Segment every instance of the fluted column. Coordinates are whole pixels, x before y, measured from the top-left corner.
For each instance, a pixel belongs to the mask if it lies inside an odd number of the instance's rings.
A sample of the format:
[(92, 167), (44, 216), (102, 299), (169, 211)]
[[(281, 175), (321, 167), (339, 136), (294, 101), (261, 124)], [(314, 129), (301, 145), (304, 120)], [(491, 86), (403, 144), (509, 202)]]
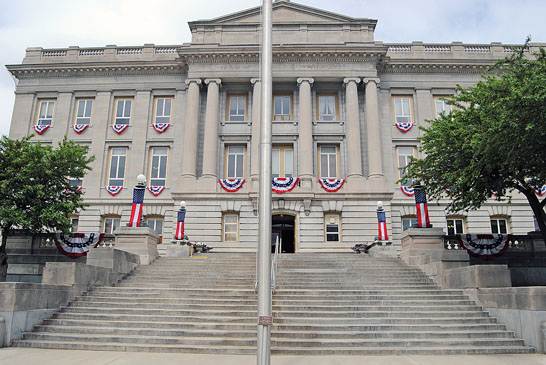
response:
[(259, 162), (260, 126), (261, 89), (261, 80), (257, 78), (253, 78), (249, 81), (253, 84), (252, 117), (252, 127), (251, 131), (252, 135), (251, 140), (251, 152), (250, 156), (251, 172), (250, 176), (252, 185), (252, 191), (258, 191), (259, 169)]
[(297, 82), (299, 86), (299, 105), (300, 109), (299, 132), (299, 149), (298, 153), (299, 167), (299, 174), (304, 188), (311, 188), (311, 183), (313, 175), (313, 132), (312, 109), (312, 103), (311, 86), (315, 80), (311, 78), (298, 78)]
[(219, 101), (219, 88), (221, 83), (221, 79), (206, 79), (204, 83), (208, 85), (207, 94), (207, 99), (205, 119), (205, 129), (203, 153), (203, 178), (212, 178), (216, 181), (217, 175), (217, 161), (218, 135)]
[(199, 100), (199, 86), (201, 83), (201, 79), (187, 79), (186, 83), (188, 87), (186, 106), (186, 113), (184, 133), (183, 158), (182, 165), (182, 178), (196, 178), (197, 145), (198, 135)]
[(383, 178), (382, 156), (381, 149), (380, 122), (379, 117), (379, 111), (377, 91), (378, 78), (365, 78), (364, 81), (366, 85), (365, 90), (365, 95), (367, 130), (368, 154), (368, 179), (372, 179)]
[(346, 88), (346, 122), (347, 164), (347, 178), (351, 179), (355, 177), (362, 177), (361, 139), (359, 115), (358, 96), (357, 84), (361, 82), (360, 78), (345, 78), (343, 81)]

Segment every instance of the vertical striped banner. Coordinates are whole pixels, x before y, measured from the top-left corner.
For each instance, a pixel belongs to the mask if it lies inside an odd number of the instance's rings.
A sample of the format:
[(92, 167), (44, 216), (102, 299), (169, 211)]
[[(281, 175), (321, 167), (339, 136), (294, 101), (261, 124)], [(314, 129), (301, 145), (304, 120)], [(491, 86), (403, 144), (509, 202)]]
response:
[(381, 209), (382, 210), (377, 210), (378, 224), (378, 236), (379, 240), (388, 240), (387, 227), (386, 219), (386, 215), (385, 211)]
[(430, 222), (428, 210), (428, 206), (426, 197), (426, 193), (423, 187), (418, 185), (414, 187), (415, 191), (415, 198), (417, 215), (418, 227), (421, 228), (426, 228), (431, 227)]
[(129, 227), (140, 227), (140, 223), (142, 215), (142, 208), (145, 188), (139, 188), (135, 187), (133, 193), (133, 200), (131, 214), (129, 223)]
[(178, 240), (182, 240), (184, 237), (184, 223), (186, 212), (185, 208), (183, 211), (182, 209), (178, 211), (177, 221), (177, 225), (175, 235), (175, 239)]

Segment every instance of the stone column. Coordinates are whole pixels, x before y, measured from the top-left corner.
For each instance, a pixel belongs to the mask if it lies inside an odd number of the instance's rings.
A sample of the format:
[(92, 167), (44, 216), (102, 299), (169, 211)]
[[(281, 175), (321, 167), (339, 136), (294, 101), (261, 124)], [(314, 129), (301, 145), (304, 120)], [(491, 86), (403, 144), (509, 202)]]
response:
[(377, 90), (378, 78), (364, 78), (365, 88), (366, 120), (367, 124), (368, 160), (368, 179), (383, 179), (382, 155), (381, 150), (381, 142), (380, 127), (379, 112)]
[(305, 189), (311, 190), (312, 186), (313, 170), (313, 132), (312, 109), (312, 103), (311, 86), (315, 80), (311, 78), (298, 78), (297, 82), (299, 86), (299, 103), (300, 109), (299, 132), (299, 149), (298, 153), (299, 167), (299, 174), (302, 186)]
[(347, 178), (350, 184), (351, 180), (362, 178), (362, 160), (360, 124), (359, 117), (358, 94), (357, 85), (361, 82), (360, 78), (345, 78), (343, 81), (346, 88), (346, 119), (347, 167)]
[(260, 133), (260, 126), (261, 122), (260, 118), (261, 104), (261, 80), (257, 78), (253, 78), (249, 81), (253, 84), (252, 117), (252, 123), (251, 152), (249, 156), (250, 159), (251, 169), (250, 177), (251, 189), (254, 193), (258, 191), (259, 170), (259, 164), (260, 162), (259, 157)]
[(196, 174), (197, 153), (198, 131), (199, 107), (200, 87), (201, 79), (187, 79), (186, 82), (188, 89), (186, 103), (186, 113), (184, 133), (182, 164), (182, 176), (180, 190), (187, 191), (194, 191), (195, 186)]
[(216, 186), (217, 172), (218, 139), (219, 97), (219, 88), (221, 84), (221, 79), (206, 79), (204, 83), (208, 85), (205, 121), (204, 150), (203, 151), (203, 176), (202, 174), (203, 183), (207, 186), (202, 186), (207, 190), (214, 190)]

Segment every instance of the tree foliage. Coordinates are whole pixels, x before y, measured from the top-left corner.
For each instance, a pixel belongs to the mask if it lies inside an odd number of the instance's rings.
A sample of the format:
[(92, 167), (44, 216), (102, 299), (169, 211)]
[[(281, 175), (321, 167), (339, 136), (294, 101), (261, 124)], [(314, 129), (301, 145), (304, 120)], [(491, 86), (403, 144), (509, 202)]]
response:
[(536, 217), (543, 235), (546, 240), (546, 198), (540, 201), (533, 189), (542, 187), (546, 182), (546, 53), (544, 49), (531, 56), (526, 50), (527, 42), (524, 48), (508, 57), (497, 62), (476, 86), (466, 89), (458, 85), (457, 95), (445, 101), (453, 107), (453, 113), (429, 121), (429, 127), (421, 128), (425, 132), (421, 140), (420, 150), (424, 157), (409, 163), (405, 178), (424, 183), (429, 197), (439, 199), (448, 196), (451, 200), (448, 210), (453, 212), (478, 208), (490, 198), (500, 200), (504, 197), (510, 199), (511, 191), (519, 191), (527, 198)]
[(74, 213), (84, 208), (82, 192), (70, 185), (68, 177), (75, 178), (82, 178), (88, 170), (93, 157), (88, 157), (86, 148), (66, 139), (60, 142), (57, 147), (30, 142), (31, 136), (25, 137), (19, 140), (13, 140), (4, 136), (0, 141), (0, 190), (1, 194), (0, 205), (0, 228), (2, 232), (2, 245), (0, 249), (0, 257), (5, 251), (7, 237), (12, 229), (24, 229), (34, 233), (46, 231), (59, 231), (68, 232), (71, 224), (69, 215)]

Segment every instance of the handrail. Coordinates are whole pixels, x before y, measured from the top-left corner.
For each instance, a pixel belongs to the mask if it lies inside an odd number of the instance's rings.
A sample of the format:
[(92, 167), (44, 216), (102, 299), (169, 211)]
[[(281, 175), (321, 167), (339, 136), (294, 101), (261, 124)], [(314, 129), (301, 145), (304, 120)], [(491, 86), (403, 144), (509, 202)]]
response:
[(271, 267), (271, 289), (272, 293), (274, 293), (276, 288), (276, 275), (278, 260), (280, 248), (279, 242), (279, 238), (277, 235), (275, 243), (275, 251)]

